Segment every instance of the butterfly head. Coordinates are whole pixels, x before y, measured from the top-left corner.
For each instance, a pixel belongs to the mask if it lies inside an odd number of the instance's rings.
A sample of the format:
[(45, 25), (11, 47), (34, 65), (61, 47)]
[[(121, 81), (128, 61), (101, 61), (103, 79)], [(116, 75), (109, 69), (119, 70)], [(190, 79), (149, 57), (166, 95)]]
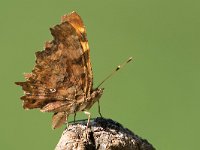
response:
[(94, 102), (98, 101), (102, 95), (103, 93), (104, 88), (96, 88), (96, 90), (95, 88), (91, 94), (91, 100), (92, 98)]

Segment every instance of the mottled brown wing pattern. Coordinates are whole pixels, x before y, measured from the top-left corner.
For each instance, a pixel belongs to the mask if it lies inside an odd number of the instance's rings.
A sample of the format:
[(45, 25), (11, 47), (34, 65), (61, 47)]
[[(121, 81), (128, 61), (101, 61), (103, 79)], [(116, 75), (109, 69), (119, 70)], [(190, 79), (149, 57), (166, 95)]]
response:
[(79, 96), (85, 95), (89, 96), (92, 83), (92, 73), (91, 66), (89, 58), (89, 48), (86, 36), (85, 28), (82, 21), (80, 17), (77, 13), (74, 12), (70, 14), (63, 17), (61, 24), (57, 25), (50, 29), (52, 34), (54, 38), (52, 41), (46, 43), (45, 48), (43, 51), (36, 52), (36, 64), (31, 74), (25, 74), (26, 82), (15, 82), (22, 87), (26, 94), (21, 98), (23, 101), (23, 106), (25, 109), (42, 108), (49, 103), (58, 101), (58, 103), (63, 103), (59, 101), (66, 101), (63, 104), (69, 104)]
[[(103, 92), (103, 89), (92, 89), (93, 83), (93, 78), (91, 65), (90, 60), (89, 51), (89, 47), (86, 35), (86, 30), (80, 16), (76, 12), (72, 12), (71, 14), (63, 16), (61, 24), (57, 25), (50, 29), (54, 38), (51, 42), (46, 42), (45, 47), (43, 51), (36, 52), (36, 64), (34, 68), (31, 73), (25, 74), (26, 82), (16, 82), (16, 84), (21, 86), (25, 94), (21, 98), (23, 101), (23, 107), (26, 109), (30, 109), (39, 108), (43, 112), (54, 112), (52, 120), (52, 127), (55, 128), (60, 127), (65, 121), (69, 115), (80, 111), (88, 110), (101, 96)], [(88, 123), (89, 121), (89, 115), (88, 117)]]
[(65, 22), (65, 21), (70, 22), (71, 25), (75, 28), (77, 33), (80, 38), (80, 42), (82, 46), (84, 53), (84, 55), (83, 55), (87, 68), (86, 66), (87, 78), (89, 80), (86, 80), (85, 89), (87, 97), (91, 96), (90, 95), (91, 90), (93, 83), (93, 77), (91, 64), (89, 52), (90, 52), (87, 38), (86, 31), (85, 27), (81, 18), (77, 13), (73, 12), (69, 17), (69, 15), (65, 15), (62, 17), (62, 21)]

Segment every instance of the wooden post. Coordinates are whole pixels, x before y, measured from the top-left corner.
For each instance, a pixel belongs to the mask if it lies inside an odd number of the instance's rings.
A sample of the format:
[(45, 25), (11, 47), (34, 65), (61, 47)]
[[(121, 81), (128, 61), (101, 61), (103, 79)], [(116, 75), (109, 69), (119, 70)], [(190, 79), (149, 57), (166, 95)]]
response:
[(56, 150), (155, 150), (155, 149), (147, 140), (143, 139), (136, 135), (128, 129), (124, 128), (121, 124), (110, 119), (101, 118), (97, 118), (95, 119), (90, 121), (90, 125), (87, 129), (86, 123), (87, 125), (87, 121), (83, 121), (69, 125), (68, 129), (65, 129), (55, 149)]

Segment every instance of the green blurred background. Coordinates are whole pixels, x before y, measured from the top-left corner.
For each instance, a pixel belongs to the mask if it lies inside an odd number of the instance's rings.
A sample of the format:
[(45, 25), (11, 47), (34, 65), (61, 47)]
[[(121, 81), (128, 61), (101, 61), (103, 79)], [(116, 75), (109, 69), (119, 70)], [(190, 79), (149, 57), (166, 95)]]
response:
[[(1, 118), (0, 129), (0, 143), (1, 149), (11, 150), (12, 149), (28, 150), (42, 149), (47, 150), (54, 149), (65, 127), (53, 131), (51, 128), (51, 113), (42, 113), (37, 110), (33, 110), (27, 111), (23, 110), (19, 97), (23, 95), (21, 88), (14, 85), (14, 81), (24, 81), (23, 72), (30, 72), (34, 66), (35, 52), (43, 49), (44, 42), (52, 39), (48, 28), (59, 23), (61, 16), (74, 10), (78, 12), (82, 17), (87, 28), (87, 32), (91, 51), (91, 55), (94, 74), (94, 84), (96, 85), (118, 65), (130, 56), (134, 56), (134, 61), (119, 72), (103, 85), (105, 91), (101, 101), (102, 112), (105, 117), (114, 119), (140, 136), (147, 139), (151, 143), (159, 150), (186, 150), (199, 149), (200, 122), (199, 118), (200, 112), (200, 59), (200, 1), (196, 0), (169, 0), (165, 1), (155, 0), (129, 0), (119, 1), (103, 0), (99, 1), (89, 0), (61, 0), (57, 1), (53, 0), (19, 0), (15, 1), (7, 0), (1, 0), (0, 5), (0, 66), (1, 70), (0, 79), (0, 92), (1, 90), (0, 111)], [(97, 109), (97, 104), (91, 109), (92, 117), (98, 116)], [(83, 114), (78, 112), (78, 119), (87, 117)]]

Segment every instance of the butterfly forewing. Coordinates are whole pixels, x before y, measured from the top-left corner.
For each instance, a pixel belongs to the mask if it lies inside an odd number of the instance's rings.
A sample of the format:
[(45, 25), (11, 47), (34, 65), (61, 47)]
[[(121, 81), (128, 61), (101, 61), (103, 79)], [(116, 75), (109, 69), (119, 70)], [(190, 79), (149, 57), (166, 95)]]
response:
[[(16, 84), (20, 85), (26, 94), (21, 98), (23, 101), (23, 107), (26, 109), (41, 108), (42, 111), (50, 111), (55, 112), (53, 118), (60, 118), (60, 122), (64, 123), (63, 122), (65, 113), (59, 113), (59, 116), (55, 116), (58, 112), (62, 112), (63, 108), (67, 114), (74, 113), (79, 110), (76, 110), (75, 105), (71, 107), (77, 101), (84, 100), (90, 96), (92, 88), (92, 79), (93, 79), (91, 66), (89, 52), (89, 48), (84, 25), (79, 15), (75, 12), (72, 13), (64, 16), (63, 15), (61, 24), (57, 25), (50, 29), (53, 39), (52, 41), (46, 42), (45, 47), (43, 51), (36, 52), (36, 63), (34, 68), (31, 73), (25, 75), (27, 81), (23, 82), (16, 82)], [(54, 121), (53, 127), (60, 126), (59, 119)]]

